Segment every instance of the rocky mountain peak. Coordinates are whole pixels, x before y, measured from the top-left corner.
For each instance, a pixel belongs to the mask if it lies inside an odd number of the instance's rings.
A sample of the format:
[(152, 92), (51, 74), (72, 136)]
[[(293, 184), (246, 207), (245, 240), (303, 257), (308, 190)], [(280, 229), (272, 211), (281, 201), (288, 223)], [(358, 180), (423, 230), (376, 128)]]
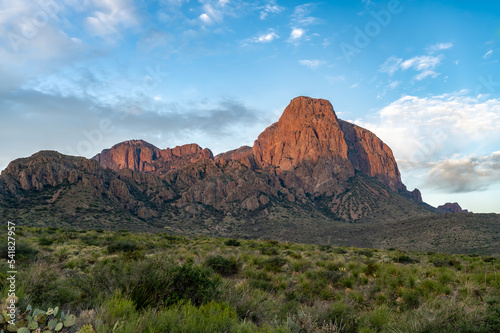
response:
[(278, 122), (272, 125), (259, 135), (252, 149), (258, 164), (264, 167), (273, 166), (283, 170), (292, 170), (305, 162), (316, 163), (322, 158), (332, 162), (338, 162), (339, 166), (344, 168), (347, 174), (352, 175), (353, 171), (352, 166), (346, 163), (348, 147), (345, 141), (337, 118), (330, 102), (326, 100), (307, 97), (297, 97), (287, 106)]

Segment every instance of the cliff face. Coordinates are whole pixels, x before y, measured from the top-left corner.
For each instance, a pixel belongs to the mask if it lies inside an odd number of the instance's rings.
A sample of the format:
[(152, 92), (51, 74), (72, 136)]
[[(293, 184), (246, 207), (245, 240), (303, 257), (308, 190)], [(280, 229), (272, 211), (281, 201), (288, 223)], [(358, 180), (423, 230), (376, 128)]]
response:
[(315, 99), (307, 97), (299, 97), (292, 100), (277, 123), (270, 126), (256, 140), (253, 147), (253, 153), (258, 164), (262, 167), (272, 166), (281, 171), (295, 170), (302, 165), (308, 164), (313, 166), (313, 172), (302, 176), (305, 186), (315, 188), (326, 179), (314, 179), (314, 166), (320, 164), (322, 169), (329, 168), (333, 171), (328, 177), (342, 182), (353, 176), (355, 170), (374, 178), (388, 186), (395, 191), (406, 190), (401, 180), (397, 164), (390, 148), (371, 132), (360, 127), (338, 119), (329, 101), (321, 99)]
[(365, 129), (350, 123), (343, 121), (339, 122), (348, 146), (348, 157), (355, 170), (374, 178), (386, 185), (395, 191), (406, 190), (406, 188), (401, 181), (401, 176), (391, 149), (384, 143), (373, 133)]
[(109, 168), (116, 171), (123, 169), (130, 169), (135, 171), (148, 172), (158, 174), (162, 174), (186, 164), (195, 162), (200, 159), (213, 159), (212, 152), (208, 149), (203, 149), (196, 144), (189, 144), (161, 150), (153, 145), (141, 140), (133, 140), (120, 143), (109, 149), (104, 150), (100, 153), (93, 157), (104, 168)]

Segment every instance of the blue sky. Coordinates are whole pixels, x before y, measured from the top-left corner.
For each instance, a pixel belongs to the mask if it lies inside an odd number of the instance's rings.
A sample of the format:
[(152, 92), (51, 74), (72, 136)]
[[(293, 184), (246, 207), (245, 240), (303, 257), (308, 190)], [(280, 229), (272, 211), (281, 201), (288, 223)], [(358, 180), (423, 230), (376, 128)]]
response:
[(89, 157), (121, 141), (142, 138), (162, 148), (194, 142), (218, 153), (244, 145), (251, 145), (261, 131), (277, 119), (292, 98), (301, 95), (329, 99), (341, 119), (352, 121), (373, 131), (392, 148), (408, 189), (419, 188), (425, 201), (433, 205), (457, 201), (465, 208), (477, 212), (500, 212), (500, 36), (500, 6), (497, 1), (384, 1), (364, 0), (308, 2), (289, 1), (177, 0), (149, 1), (105, 0), (36, 0), (0, 0), (0, 93), (1, 141), (0, 170), (12, 160), (45, 149)]

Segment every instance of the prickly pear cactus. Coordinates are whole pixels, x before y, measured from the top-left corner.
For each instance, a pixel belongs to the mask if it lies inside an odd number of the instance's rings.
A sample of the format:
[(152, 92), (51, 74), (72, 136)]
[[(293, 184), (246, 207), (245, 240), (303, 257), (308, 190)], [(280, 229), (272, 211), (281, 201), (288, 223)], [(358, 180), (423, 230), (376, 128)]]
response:
[[(76, 316), (68, 313), (64, 315), (64, 312), (59, 313), (59, 307), (50, 308), (46, 311), (38, 309), (33, 309), (29, 305), (24, 313), (16, 313), (16, 321), (14, 326), (8, 322), (9, 318), (5, 312), (0, 313), (0, 333), (18, 332), (19, 333), (52, 333), (56, 332), (65, 333), (73, 333), (77, 331), (76, 324)], [(78, 332), (85, 333), (95, 333), (91, 325), (86, 325)]]

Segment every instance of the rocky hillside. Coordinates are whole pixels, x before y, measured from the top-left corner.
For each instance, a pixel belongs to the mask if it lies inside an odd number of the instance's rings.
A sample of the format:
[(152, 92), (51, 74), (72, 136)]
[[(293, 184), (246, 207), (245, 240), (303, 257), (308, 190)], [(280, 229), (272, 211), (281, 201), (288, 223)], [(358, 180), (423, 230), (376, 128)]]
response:
[[(408, 192), (403, 184), (392, 150), (370, 131), (338, 119), (329, 101), (304, 97), (299, 97), (292, 100), (277, 123), (270, 126), (261, 133), (252, 147), (245, 146), (216, 156), (208, 149), (192, 144), (172, 148), (160, 149), (142, 140), (126, 141), (103, 151), (91, 160), (79, 157), (72, 157), (49, 151), (40, 152), (30, 157), (13, 161), (0, 177), (0, 216), (25, 223), (44, 225), (102, 226), (113, 229), (157, 230), (228, 235), (238, 234), (253, 236), (275, 235), (309, 240), (312, 233), (321, 235), (326, 227), (341, 226), (346, 222), (353, 223), (397, 221), (436, 214), (436, 210), (422, 202), (419, 191)], [(334, 237), (349, 237), (341, 233)]]

